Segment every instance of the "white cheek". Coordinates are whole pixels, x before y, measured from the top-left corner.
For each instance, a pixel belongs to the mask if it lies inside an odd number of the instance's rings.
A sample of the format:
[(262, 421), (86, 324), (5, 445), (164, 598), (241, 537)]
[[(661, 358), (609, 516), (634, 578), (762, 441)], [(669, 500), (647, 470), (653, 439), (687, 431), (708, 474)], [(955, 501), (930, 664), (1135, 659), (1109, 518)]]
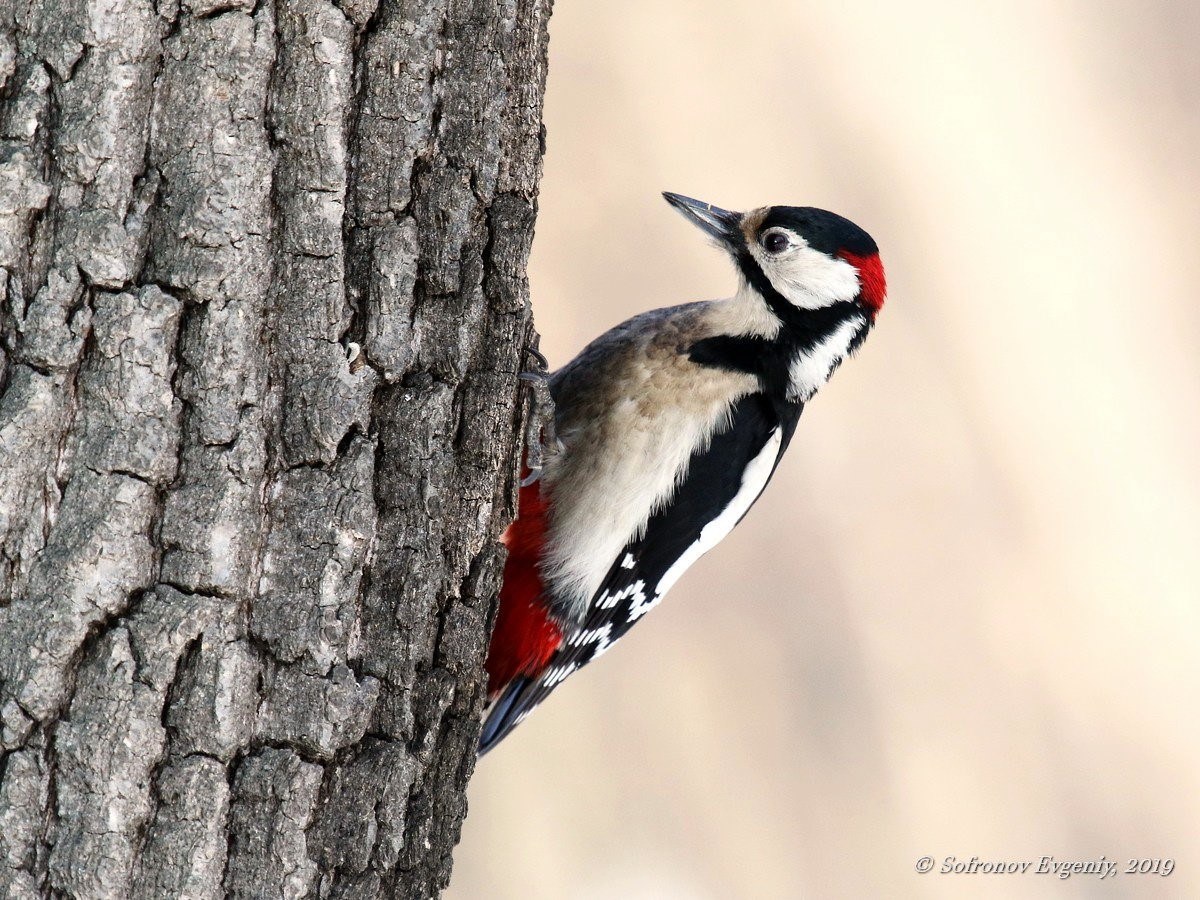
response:
[(825, 254), (807, 247), (801, 247), (777, 257), (771, 256), (755, 245), (751, 252), (774, 288), (787, 300), (798, 307), (812, 309), (852, 300), (858, 295), (860, 288), (857, 271), (854, 266), (844, 260), (832, 258)]

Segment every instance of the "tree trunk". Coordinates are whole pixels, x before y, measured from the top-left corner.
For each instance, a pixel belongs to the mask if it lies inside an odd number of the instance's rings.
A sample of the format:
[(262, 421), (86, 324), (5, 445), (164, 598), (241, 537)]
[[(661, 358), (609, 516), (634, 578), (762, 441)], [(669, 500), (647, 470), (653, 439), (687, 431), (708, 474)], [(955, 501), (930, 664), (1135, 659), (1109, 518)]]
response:
[(474, 760), (483, 690), (482, 665), (499, 573), (497, 534), (511, 517), (522, 348), (531, 334), (525, 277), (542, 148), (540, 119), (549, 0), (69, 0), (22, 0), (0, 8), (0, 329), (0, 747), (0, 895), (7, 897), (426, 897), (446, 886)]

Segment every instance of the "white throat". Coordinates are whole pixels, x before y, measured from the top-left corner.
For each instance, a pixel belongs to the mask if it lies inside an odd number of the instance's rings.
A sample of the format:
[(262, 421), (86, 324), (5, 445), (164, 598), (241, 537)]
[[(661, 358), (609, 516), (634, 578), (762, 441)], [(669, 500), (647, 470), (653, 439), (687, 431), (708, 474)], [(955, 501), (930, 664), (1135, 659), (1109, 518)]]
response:
[(720, 302), (719, 308), (723, 318), (714, 320), (723, 334), (772, 338), (778, 335), (782, 327), (781, 321), (770, 309), (765, 299), (742, 278), (737, 293), (731, 298)]
[(832, 373), (848, 354), (851, 343), (866, 324), (864, 316), (853, 316), (845, 321), (833, 332), (814, 346), (797, 354), (791, 363), (789, 371), (789, 398), (808, 401), (829, 378)]

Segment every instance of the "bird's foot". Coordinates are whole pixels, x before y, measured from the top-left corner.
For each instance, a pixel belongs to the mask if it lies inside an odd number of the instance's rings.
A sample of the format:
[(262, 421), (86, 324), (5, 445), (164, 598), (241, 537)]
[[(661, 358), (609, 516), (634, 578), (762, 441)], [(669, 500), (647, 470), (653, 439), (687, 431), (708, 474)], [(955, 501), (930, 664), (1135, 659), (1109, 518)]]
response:
[(524, 435), (526, 466), (530, 472), (521, 480), (521, 487), (529, 486), (540, 480), (545, 461), (561, 449), (561, 443), (557, 437), (555, 426), (555, 404), (549, 388), (549, 363), (545, 356), (533, 348), (526, 348), (526, 352), (535, 360), (535, 366), (533, 370), (520, 373), (519, 378), (528, 385), (531, 393), (530, 408)]

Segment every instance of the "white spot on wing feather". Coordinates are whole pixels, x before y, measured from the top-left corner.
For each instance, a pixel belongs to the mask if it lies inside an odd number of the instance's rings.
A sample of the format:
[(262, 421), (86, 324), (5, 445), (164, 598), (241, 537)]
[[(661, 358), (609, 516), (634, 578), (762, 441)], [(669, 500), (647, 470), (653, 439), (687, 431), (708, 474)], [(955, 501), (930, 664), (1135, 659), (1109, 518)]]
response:
[(547, 688), (552, 688), (562, 682), (580, 667), (574, 662), (565, 665), (554, 667), (547, 671), (542, 680), (543, 686)]
[(632, 623), (636, 621), (643, 615), (655, 606), (661, 599), (661, 595), (656, 592), (648, 595), (643, 591), (639, 590), (632, 597), (633, 602), (631, 604), (628, 616), (628, 622)]
[(568, 642), (571, 646), (582, 647), (589, 645), (596, 645), (590, 658), (593, 660), (604, 653), (612, 643), (610, 637), (613, 627), (613, 623), (609, 622), (593, 629), (583, 629), (576, 633)]
[(571, 642), (578, 646), (589, 643), (593, 643), (600, 639), (605, 638), (611, 633), (612, 627), (612, 623), (604, 623), (603, 625), (594, 629), (586, 629), (579, 632)]
[(604, 654), (615, 643), (611, 641), (606, 633), (597, 644), (589, 661), (594, 661)]

